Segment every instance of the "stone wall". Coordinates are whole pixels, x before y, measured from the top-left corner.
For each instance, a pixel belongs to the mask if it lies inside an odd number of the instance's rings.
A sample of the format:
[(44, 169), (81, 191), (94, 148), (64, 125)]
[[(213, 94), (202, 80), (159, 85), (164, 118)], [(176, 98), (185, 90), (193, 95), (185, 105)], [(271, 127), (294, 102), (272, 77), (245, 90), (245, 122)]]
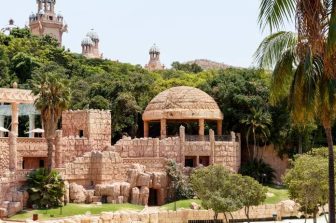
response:
[(214, 163), (219, 164), (221, 164), (225, 166), (231, 170), (235, 172), (238, 172), (241, 164), (241, 153), (240, 142), (233, 141), (229, 142), (220, 142), (216, 141), (214, 147), (215, 145), (214, 154), (215, 154), (214, 159)]
[[(9, 169), (9, 149), (8, 138), (0, 138), (0, 175), (5, 172)], [(0, 200), (1, 202), (1, 198)]]
[(24, 157), (35, 158), (46, 158), (47, 156), (47, 144), (45, 139), (43, 138), (17, 138), (17, 158), (18, 166), (17, 164), (18, 169), (22, 169), (23, 165), (22, 163)]

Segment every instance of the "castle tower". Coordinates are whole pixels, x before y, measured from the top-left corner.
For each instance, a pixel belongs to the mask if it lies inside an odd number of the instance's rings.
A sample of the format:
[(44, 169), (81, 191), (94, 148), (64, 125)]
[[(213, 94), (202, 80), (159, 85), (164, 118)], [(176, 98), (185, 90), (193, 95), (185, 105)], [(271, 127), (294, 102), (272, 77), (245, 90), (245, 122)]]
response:
[(32, 13), (29, 18), (29, 26), (32, 33), (34, 35), (40, 36), (49, 35), (57, 39), (60, 45), (62, 45), (62, 36), (64, 32), (67, 32), (67, 26), (68, 25), (64, 24), (63, 17), (60, 13), (56, 15), (55, 10), (55, 8), (56, 0), (36, 0), (38, 9), (36, 14)]
[(163, 70), (165, 68), (164, 65), (161, 64), (160, 59), (160, 51), (158, 47), (157, 47), (155, 43), (150, 49), (149, 52), (150, 58), (149, 63), (144, 67), (151, 71), (159, 70)]
[(17, 28), (19, 27), (14, 24), (14, 20), (12, 19), (10, 19), (9, 22), (9, 24), (5, 27), (1, 29), (1, 33), (2, 31), (5, 35), (9, 35), (12, 30), (12, 29)]
[(97, 33), (92, 29), (91, 29), (84, 38), (81, 43), (82, 49), (82, 55), (88, 58), (102, 58), (102, 55), (100, 54), (99, 47), (99, 37)]

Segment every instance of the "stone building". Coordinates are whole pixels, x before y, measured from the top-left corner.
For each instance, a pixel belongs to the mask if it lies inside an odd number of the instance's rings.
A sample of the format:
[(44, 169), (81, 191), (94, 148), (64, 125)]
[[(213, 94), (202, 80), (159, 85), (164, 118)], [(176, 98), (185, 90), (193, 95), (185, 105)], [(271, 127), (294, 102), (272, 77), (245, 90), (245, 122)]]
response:
[(67, 26), (64, 22), (63, 14), (58, 13), (56, 15), (55, 10), (56, 0), (36, 0), (37, 6), (37, 13), (32, 13), (29, 17), (29, 26), (32, 33), (34, 35), (40, 36), (49, 35), (57, 39), (60, 45), (62, 45), (62, 37), (64, 32), (67, 32)]
[(163, 70), (165, 69), (165, 67), (160, 61), (160, 51), (158, 47), (157, 47), (155, 43), (150, 49), (149, 51), (150, 59), (148, 63), (148, 64), (144, 65), (146, 66), (144, 67), (150, 71)]
[(14, 20), (12, 19), (10, 19), (8, 25), (1, 29), (1, 33), (2, 31), (5, 35), (9, 35), (10, 33), (14, 28), (18, 28), (19, 27), (14, 24)]
[[(67, 111), (62, 114), (62, 128), (57, 131), (53, 158), (56, 170), (60, 172), (67, 185), (65, 200), (69, 202), (80, 203), (106, 202), (111, 203), (123, 203), (128, 202), (145, 205), (161, 205), (165, 203), (171, 187), (166, 172), (166, 167), (168, 160), (174, 160), (188, 169), (199, 166), (207, 166), (213, 164), (221, 164), (236, 173), (239, 169), (241, 157), (239, 134), (232, 133), (226, 136), (218, 135), (222, 132), (219, 126), (217, 136), (211, 129), (206, 136), (204, 129), (204, 121), (214, 121), (220, 126), (223, 116), (215, 101), (207, 94), (197, 89), (188, 87), (179, 87), (170, 89), (158, 95), (149, 104), (143, 116), (144, 121), (149, 127), (149, 122), (156, 121), (161, 123), (169, 123), (179, 118), (200, 123), (199, 135), (195, 136), (186, 134), (185, 127), (181, 126), (178, 134), (172, 137), (164, 132), (164, 124), (162, 124), (161, 138), (149, 138), (133, 139), (126, 137), (118, 141), (115, 145), (111, 145), (111, 115), (109, 111), (91, 110)], [(0, 100), (5, 111), (0, 114), (0, 131), (7, 133), (0, 136), (0, 217), (11, 215), (21, 210), (26, 204), (28, 197), (27, 193), (20, 187), (25, 183), (27, 174), (37, 168), (47, 166), (47, 144), (44, 138), (31, 135), (25, 137), (19, 134), (20, 116), (30, 116), (30, 134), (35, 128), (34, 124), (39, 112), (31, 107), (36, 98), (32, 95), (31, 91), (18, 89), (15, 84), (13, 88), (0, 88)], [(11, 125), (4, 125), (1, 119), (9, 120)], [(170, 94), (177, 91), (181, 92), (178, 94)]]
[(96, 58), (102, 58), (102, 54), (100, 54), (99, 47), (99, 42), (100, 40), (98, 34), (92, 29), (91, 29), (84, 38), (81, 43), (82, 49), (82, 55), (89, 59)]

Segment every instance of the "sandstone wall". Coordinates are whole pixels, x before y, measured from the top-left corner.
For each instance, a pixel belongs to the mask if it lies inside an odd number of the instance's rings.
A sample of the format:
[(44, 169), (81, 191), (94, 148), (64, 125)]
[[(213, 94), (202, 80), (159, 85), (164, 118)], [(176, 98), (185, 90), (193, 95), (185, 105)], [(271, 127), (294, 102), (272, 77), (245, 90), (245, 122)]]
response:
[(233, 141), (229, 142), (222, 142), (216, 141), (214, 144), (215, 147), (214, 152), (215, 156), (214, 157), (214, 163), (219, 164), (221, 164), (225, 166), (231, 170), (235, 172), (238, 172), (241, 164), (241, 153), (240, 142)]
[(47, 144), (45, 139), (43, 138), (17, 138), (17, 158), (18, 166), (17, 164), (18, 169), (22, 169), (23, 165), (22, 163), (24, 157), (34, 158), (38, 158), (47, 157)]
[(9, 149), (8, 138), (0, 138), (0, 177), (1, 175), (1, 174), (8, 170), (9, 166)]

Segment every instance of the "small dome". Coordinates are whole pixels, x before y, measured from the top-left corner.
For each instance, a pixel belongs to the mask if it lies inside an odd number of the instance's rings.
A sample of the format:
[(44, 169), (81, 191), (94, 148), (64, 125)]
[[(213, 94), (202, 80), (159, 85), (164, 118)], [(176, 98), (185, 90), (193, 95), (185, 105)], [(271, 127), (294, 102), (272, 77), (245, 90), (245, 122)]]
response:
[(223, 115), (214, 99), (206, 93), (196, 88), (184, 86), (174, 87), (164, 91), (159, 94), (153, 99), (151, 101), (146, 108), (143, 114), (143, 120), (145, 121), (165, 119), (176, 120), (192, 120), (196, 119), (215, 120), (223, 120)]
[(38, 14), (40, 15), (44, 15), (45, 13), (43, 9), (41, 9)]
[(63, 15), (59, 12), (57, 15), (58, 18), (63, 18)]
[(94, 30), (95, 29), (91, 29), (87, 34), (86, 36), (91, 38), (93, 42), (94, 41), (99, 40), (99, 36), (98, 35)]
[(33, 11), (29, 17), (31, 19), (35, 18), (35, 13), (34, 15)]
[(149, 53), (160, 53), (160, 49), (155, 45), (157, 44), (155, 44), (150, 48)]
[(89, 45), (93, 45), (94, 44), (91, 39), (92, 38), (86, 37), (82, 40), (81, 44), (82, 46), (87, 45), (85, 46)]

